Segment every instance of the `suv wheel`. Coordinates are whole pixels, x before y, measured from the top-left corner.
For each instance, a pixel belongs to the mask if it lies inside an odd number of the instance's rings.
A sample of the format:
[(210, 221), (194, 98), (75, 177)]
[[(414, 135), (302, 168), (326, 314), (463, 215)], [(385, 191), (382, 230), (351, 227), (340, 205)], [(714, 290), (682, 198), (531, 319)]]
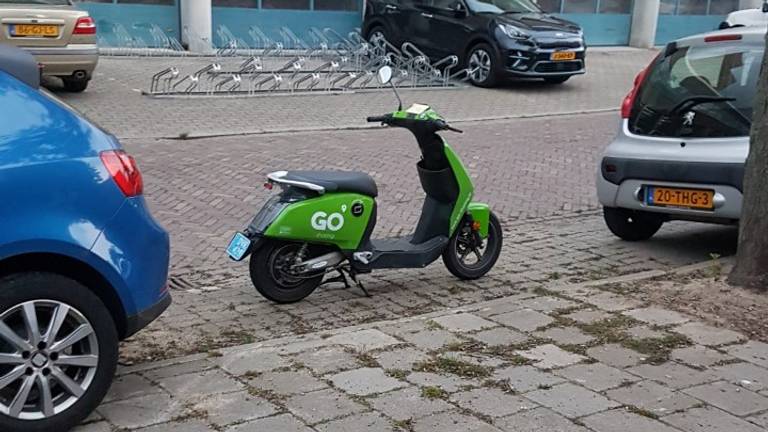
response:
[(603, 209), (604, 219), (608, 227), (613, 234), (622, 239), (628, 241), (640, 241), (650, 239), (660, 229), (664, 222), (663, 218), (657, 215), (624, 209), (607, 207)]
[(69, 92), (77, 93), (85, 91), (88, 86), (89, 82), (89, 78), (83, 78), (63, 77), (62, 80), (64, 85), (64, 89)]
[(66, 277), (49, 273), (27, 273), (14, 275), (0, 279), (0, 430), (21, 432), (64, 431), (76, 426), (96, 408), (108, 390), (116, 368), (118, 356), (118, 337), (113, 319), (101, 300), (83, 285)]
[(378, 25), (374, 27), (369, 31), (367, 40), (370, 42), (375, 40), (382, 39), (383, 39), (389, 42), (385, 29), (381, 26)]
[(471, 82), (475, 85), (481, 87), (492, 87), (497, 82), (496, 65), (496, 60), (493, 49), (488, 44), (478, 44), (471, 49), (467, 57), (467, 67), (469, 70), (469, 77)]

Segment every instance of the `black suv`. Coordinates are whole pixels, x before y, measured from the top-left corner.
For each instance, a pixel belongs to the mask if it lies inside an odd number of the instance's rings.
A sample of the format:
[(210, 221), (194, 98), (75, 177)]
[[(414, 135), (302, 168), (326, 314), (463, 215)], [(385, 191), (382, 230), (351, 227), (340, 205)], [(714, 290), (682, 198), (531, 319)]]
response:
[(544, 13), (533, 0), (367, 0), (363, 33), (369, 41), (381, 36), (397, 47), (408, 40), (434, 59), (457, 54), (464, 66), (471, 70), (470, 79), (473, 84), (485, 87), (494, 85), (501, 77), (541, 78), (551, 83), (563, 83), (574, 75), (585, 73), (585, 46), (582, 29), (576, 24)]

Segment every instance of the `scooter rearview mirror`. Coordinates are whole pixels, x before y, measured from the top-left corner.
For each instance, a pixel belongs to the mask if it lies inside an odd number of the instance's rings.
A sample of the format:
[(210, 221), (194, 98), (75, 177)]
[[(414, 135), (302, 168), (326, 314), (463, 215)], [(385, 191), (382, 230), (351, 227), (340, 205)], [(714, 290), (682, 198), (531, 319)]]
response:
[(389, 83), (392, 77), (392, 68), (386, 65), (381, 67), (378, 71), (377, 76), (378, 82), (382, 85)]

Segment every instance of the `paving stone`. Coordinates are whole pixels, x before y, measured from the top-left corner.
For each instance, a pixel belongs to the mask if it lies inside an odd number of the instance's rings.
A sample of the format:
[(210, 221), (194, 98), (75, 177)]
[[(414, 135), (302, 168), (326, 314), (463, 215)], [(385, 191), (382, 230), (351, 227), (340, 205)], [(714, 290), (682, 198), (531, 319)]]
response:
[(499, 432), (500, 430), (474, 417), (453, 412), (451, 413), (441, 413), (419, 419), (413, 423), (413, 432)]
[(746, 420), (759, 426), (765, 429), (766, 430), (768, 430), (768, 412), (765, 413), (747, 418)]
[(433, 414), (438, 412), (447, 411), (455, 407), (441, 399), (430, 399), (422, 397), (420, 388), (411, 387), (405, 389), (393, 391), (368, 400), (375, 410), (384, 414), (393, 419), (402, 421), (410, 419), (415, 419)]
[(635, 432), (676, 432), (676, 430), (658, 421), (628, 411), (620, 408), (592, 415), (581, 419), (584, 424), (596, 432), (615, 432), (621, 430)]
[(756, 392), (764, 390), (768, 387), (768, 370), (746, 362), (744, 363), (737, 363), (724, 365), (713, 368), (713, 373), (722, 379), (731, 383)]
[(679, 364), (670, 362), (658, 365), (643, 364), (626, 370), (635, 375), (658, 382), (668, 387), (675, 389), (679, 389), (691, 387), (705, 383), (714, 381), (718, 378), (714, 374), (708, 371), (701, 371)]
[(194, 411), (207, 413), (206, 421), (221, 427), (230, 424), (243, 422), (272, 415), (278, 411), (278, 408), (266, 400), (262, 398), (250, 395), (247, 391), (233, 393), (212, 395), (197, 403), (193, 407)]
[[(135, 432), (215, 432), (215, 430), (202, 421), (191, 419), (193, 420), (177, 421), (172, 422), (140, 429)], [(106, 429), (106, 431), (110, 431), (112, 429)]]
[[(331, 389), (327, 389), (305, 394), (292, 396), (285, 401), (285, 406), (295, 415), (303, 419), (310, 424), (314, 424), (360, 412), (367, 411), (366, 407), (354, 401), (342, 393)], [(259, 430), (282, 430), (265, 428)]]
[(506, 393), (497, 388), (480, 388), (458, 393), (451, 396), (450, 400), (462, 408), (490, 417), (503, 417), (524, 410), (531, 409), (537, 407), (534, 403), (521, 397)]
[(448, 344), (461, 342), (461, 340), (453, 333), (443, 330), (426, 330), (420, 332), (403, 334), (399, 336), (405, 341), (414, 345), (418, 348), (424, 350), (437, 350)]
[(675, 328), (675, 332), (685, 335), (695, 343), (708, 346), (715, 346), (735, 343), (745, 340), (745, 337), (741, 334), (731, 330), (714, 327), (698, 322), (690, 322)]
[(443, 375), (425, 372), (413, 372), (406, 377), (406, 380), (421, 387), (438, 387), (449, 393), (453, 393), (468, 388), (480, 386), (480, 381), (466, 379), (451, 375)]
[(583, 364), (575, 365), (555, 371), (556, 374), (594, 391), (600, 392), (638, 381), (640, 378), (615, 368), (599, 363), (592, 364)]
[(518, 303), (522, 306), (522, 308), (532, 309), (544, 313), (549, 313), (557, 310), (570, 308), (578, 305), (578, 303), (557, 297), (549, 296), (545, 296), (543, 297), (537, 297), (523, 300)]
[(500, 324), (511, 327), (523, 331), (533, 331), (541, 327), (548, 325), (554, 321), (554, 319), (542, 313), (529, 309), (520, 310), (494, 316), (492, 319)]
[(584, 297), (583, 301), (605, 311), (613, 312), (617, 312), (626, 310), (636, 308), (642, 305), (642, 302), (628, 297), (606, 292), (603, 292)]
[(382, 368), (388, 369), (411, 370), (413, 365), (416, 363), (427, 360), (430, 357), (424, 352), (411, 347), (381, 352), (374, 355), (375, 358)]
[(602, 311), (592, 310), (580, 310), (563, 316), (563, 318), (569, 319), (583, 324), (590, 324), (604, 320), (610, 318), (612, 315)]
[(495, 425), (502, 430), (506, 432), (587, 432), (587, 429), (579, 425), (547, 408), (541, 407), (535, 409), (518, 413), (510, 416), (495, 420)]
[(347, 333), (343, 333), (330, 337), (325, 341), (330, 345), (341, 345), (351, 347), (358, 351), (362, 352), (384, 348), (389, 346), (396, 345), (400, 343), (397, 339), (378, 330), (374, 329), (366, 329)]
[(167, 422), (182, 413), (182, 407), (180, 401), (165, 394), (152, 394), (144, 396), (113, 402), (101, 405), (98, 409), (99, 413), (111, 423), (118, 427), (129, 429), (143, 427)]
[(684, 393), (688, 394), (735, 415), (743, 417), (749, 415), (768, 409), (768, 398), (746, 389), (726, 382), (719, 382), (703, 385), (684, 390)]
[(399, 388), (405, 387), (407, 384), (385, 374), (384, 370), (377, 368), (362, 368), (358, 369), (342, 372), (329, 377), (334, 386), (346, 392), (354, 395), (363, 396), (390, 391)]
[(431, 319), (436, 323), (447, 330), (455, 332), (469, 332), (481, 330), (499, 326), (498, 324), (468, 313), (458, 313), (460, 314), (447, 315)]
[(560, 345), (578, 345), (587, 344), (595, 340), (595, 338), (582, 332), (582, 331), (575, 327), (554, 327), (543, 331), (534, 333), (534, 336), (551, 340)]
[(664, 421), (681, 430), (688, 432), (761, 432), (765, 430), (746, 421), (713, 407), (701, 407), (664, 417)]
[(732, 357), (715, 350), (698, 345), (674, 349), (670, 354), (670, 358), (679, 362), (684, 363), (690, 366), (699, 368), (704, 367), (709, 367), (721, 362), (734, 359)]
[(312, 430), (290, 414), (284, 414), (276, 416), (260, 419), (250, 422), (234, 426), (225, 430), (225, 432), (264, 432), (268, 431), (291, 432), (312, 432)]
[(440, 354), (441, 357), (452, 359), (458, 361), (464, 362), (479, 366), (495, 368), (505, 364), (507, 362), (502, 359), (486, 355), (467, 352), (448, 351)]
[(471, 338), (481, 342), (489, 346), (512, 345), (522, 343), (528, 340), (528, 337), (523, 333), (510, 329), (502, 327), (495, 328), (468, 335)]
[(636, 351), (623, 347), (617, 344), (607, 344), (590, 348), (586, 351), (588, 356), (608, 365), (619, 368), (624, 368), (639, 364), (645, 357)]
[(564, 383), (553, 387), (549, 389), (538, 390), (525, 394), (525, 397), (549, 408), (569, 418), (576, 418), (612, 408), (618, 406), (619, 404), (606, 398), (599, 394), (570, 383)]
[(535, 362), (534, 366), (543, 369), (549, 369), (568, 366), (586, 360), (586, 357), (566, 351), (552, 344), (546, 344), (524, 351), (519, 351), (516, 353)]
[(328, 373), (335, 372), (342, 370), (357, 368), (359, 365), (354, 355), (340, 347), (328, 347), (301, 353), (295, 356), (294, 360), (302, 364), (319, 375), (324, 375)]
[(768, 344), (762, 342), (750, 341), (744, 344), (728, 347), (726, 350), (729, 354), (735, 357), (762, 367), (768, 368)]
[(261, 373), (289, 366), (289, 362), (283, 357), (274, 352), (262, 350), (247, 350), (228, 353), (217, 359), (216, 362), (221, 368), (234, 375), (239, 376), (249, 372)]
[(669, 335), (668, 333), (660, 331), (654, 330), (646, 326), (634, 326), (625, 331), (627, 335), (634, 339), (657, 339), (662, 338)]
[(667, 415), (673, 412), (684, 410), (699, 404), (699, 401), (687, 395), (673, 390), (651, 381), (643, 381), (628, 386), (610, 390), (605, 393), (608, 397), (623, 404), (635, 406), (652, 412), (657, 415), (662, 416)]
[(380, 415), (375, 413), (364, 413), (351, 416), (341, 419), (317, 425), (314, 428), (319, 432), (393, 432), (393, 426), (391, 422)]
[(549, 372), (545, 372), (532, 366), (511, 366), (506, 368), (495, 371), (492, 378), (497, 381), (507, 381), (510, 386), (518, 393), (523, 393), (544, 388), (548, 388), (565, 381), (563, 379)]
[(124, 399), (156, 393), (160, 393), (164, 392), (161, 388), (153, 384), (148, 380), (136, 374), (118, 376), (114, 379), (108, 392), (103, 401), (107, 402)]
[(71, 430), (71, 432), (111, 432), (112, 430), (111, 426), (106, 421), (102, 421), (98, 422), (82, 425), (78, 426)]
[(221, 370), (214, 369), (195, 373), (175, 376), (158, 380), (158, 383), (172, 394), (189, 396), (190, 395), (201, 394), (222, 393), (235, 391), (243, 389), (243, 385), (228, 376)]
[(141, 372), (141, 375), (151, 380), (156, 381), (160, 379), (207, 370), (215, 367), (216, 365), (207, 359), (203, 359), (199, 360), (191, 361)]
[(474, 313), (484, 317), (488, 317), (518, 310), (523, 309), (519, 301), (534, 297), (536, 296), (534, 294), (526, 293), (513, 294), (515, 295), (505, 297), (502, 301), (494, 302), (491, 306), (485, 307)]
[(304, 369), (299, 371), (275, 372), (267, 372), (253, 378), (249, 378), (248, 382), (252, 387), (262, 390), (269, 390), (281, 395), (290, 395), (300, 393), (305, 393), (329, 387), (324, 382), (314, 377)]
[(655, 307), (649, 307), (645, 308), (635, 309), (623, 312), (625, 315), (646, 323), (653, 325), (664, 326), (668, 325), (681, 324), (688, 321), (689, 319), (683, 315), (676, 312)]

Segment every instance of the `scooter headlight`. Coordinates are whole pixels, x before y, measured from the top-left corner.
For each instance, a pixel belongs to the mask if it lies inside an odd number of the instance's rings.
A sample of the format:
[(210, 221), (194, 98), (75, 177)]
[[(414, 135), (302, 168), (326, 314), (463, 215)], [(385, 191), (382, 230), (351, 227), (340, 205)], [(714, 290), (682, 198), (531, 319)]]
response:
[(516, 27), (512, 25), (506, 24), (499, 24), (499, 29), (507, 36), (513, 39), (518, 40), (527, 40), (531, 38), (531, 35)]

